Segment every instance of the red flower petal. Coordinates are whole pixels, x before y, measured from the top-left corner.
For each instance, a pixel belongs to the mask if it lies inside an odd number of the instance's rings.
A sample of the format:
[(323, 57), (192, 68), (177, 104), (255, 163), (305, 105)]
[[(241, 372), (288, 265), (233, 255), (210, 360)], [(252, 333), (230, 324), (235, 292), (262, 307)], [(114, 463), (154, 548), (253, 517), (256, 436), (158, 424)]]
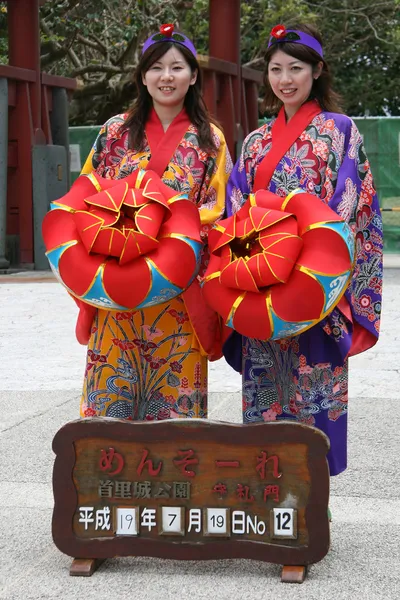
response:
[(82, 243), (78, 244), (67, 249), (61, 257), (59, 264), (59, 270), (62, 281), (71, 291), (79, 297), (83, 296), (88, 289), (94, 278), (99, 268), (104, 263), (104, 257), (97, 255), (88, 255), (86, 250)]
[(183, 199), (172, 202), (169, 206), (171, 213), (171, 217), (164, 222), (160, 230), (159, 238), (177, 234), (184, 236), (196, 241), (200, 241), (200, 218), (198, 208), (190, 201), (186, 199)]
[(128, 236), (124, 241), (125, 243), (121, 251), (119, 264), (123, 266), (139, 257), (147, 254), (155, 249), (159, 246), (159, 241), (151, 238), (145, 235), (135, 231), (131, 231)]
[[(272, 285), (276, 284), (282, 281), (272, 269), (269, 258), (265, 253), (260, 253), (252, 257), (251, 257), (247, 263), (248, 267), (252, 274), (254, 278), (256, 284), (259, 289)], [(292, 267), (295, 265), (292, 263)]]
[[(223, 247), (222, 247), (219, 252), (220, 261), (219, 270), (221, 271), (231, 262), (232, 258), (232, 253), (231, 248), (227, 245)], [(211, 254), (210, 256), (208, 268), (210, 269), (210, 272), (213, 268), (214, 254)]]
[[(196, 258), (194, 252), (187, 252), (188, 245), (179, 239), (169, 238), (162, 239), (158, 249), (148, 254), (148, 258), (152, 260), (159, 271), (165, 277), (172, 283), (177, 286), (182, 288), (186, 287), (191, 274), (195, 272), (196, 268)], [(176, 257), (179, 257), (179, 268), (177, 269)]]
[(92, 252), (108, 256), (120, 257), (125, 245), (126, 239), (122, 232), (116, 228), (108, 228), (100, 231), (92, 247)]
[(230, 288), (226, 288), (221, 285), (218, 278), (208, 280), (204, 284), (202, 290), (203, 295), (208, 305), (220, 315), (225, 323), (227, 323), (229, 317), (233, 306), (239, 295), (237, 290), (234, 290)]
[(128, 186), (126, 182), (122, 182), (119, 180), (112, 188), (91, 196), (84, 199), (87, 205), (101, 208), (118, 214), (128, 191)]
[(323, 290), (320, 284), (312, 277), (296, 269), (295, 269), (287, 283), (274, 286), (271, 289), (271, 301), (274, 312), (282, 319), (289, 322), (299, 322), (317, 319), (322, 312), (324, 305), (325, 299)]
[[(230, 258), (226, 260), (223, 262), (220, 256), (216, 254), (211, 254), (207, 271), (214, 274), (215, 276), (219, 277), (222, 270), (223, 266), (227, 266), (230, 262)], [(228, 248), (228, 251), (230, 247), (225, 247)], [(229, 256), (230, 256), (230, 252), (229, 251)]]
[(282, 224), (283, 227), (287, 227), (286, 226), (287, 221), (294, 221), (294, 220), (291, 214), (283, 211), (274, 210), (270, 209), (266, 209), (256, 206), (250, 208), (250, 218), (254, 228), (256, 231), (260, 231), (264, 230), (277, 223)]
[(274, 236), (275, 240), (273, 245), (269, 239), (268, 247), (264, 250), (265, 258), (268, 261), (271, 271), (279, 281), (283, 282), (287, 280), (297, 260), (303, 245), (302, 239), (297, 236), (287, 235), (281, 232), (280, 236)]
[(94, 243), (99, 233), (104, 221), (101, 217), (92, 214), (86, 211), (78, 211), (73, 216), (73, 220), (75, 221), (77, 229), (79, 230), (80, 238), (87, 252), (91, 252)]
[(232, 222), (226, 227), (225, 231), (221, 232), (219, 238), (215, 240), (215, 244), (213, 248), (209, 247), (212, 252), (216, 252), (217, 250), (225, 245), (230, 244), (235, 238), (236, 220), (232, 220)]
[(285, 198), (280, 197), (273, 193), (266, 190), (258, 190), (254, 196), (251, 196), (251, 204), (258, 207), (262, 207), (268, 210), (283, 210), (282, 208)]
[(43, 222), (42, 229), (43, 240), (48, 251), (65, 243), (75, 240), (79, 240), (80, 238), (74, 219), (73, 213), (68, 212), (65, 210), (55, 209), (47, 213)]
[(249, 269), (243, 258), (239, 258), (228, 265), (221, 274), (220, 279), (221, 284), (229, 288), (248, 291), (257, 293), (259, 290)]
[(237, 238), (243, 238), (251, 234), (251, 233), (255, 233), (255, 229), (251, 220), (248, 216), (244, 219), (237, 219), (236, 221), (235, 236)]
[(260, 232), (259, 237), (259, 242), (263, 249), (266, 250), (272, 248), (276, 243), (278, 239), (283, 239), (287, 236), (281, 234), (288, 234), (288, 236), (298, 236), (298, 224), (295, 217), (291, 217), (286, 219), (281, 223), (279, 222), (275, 224), (271, 225), (266, 229)]
[(218, 223), (214, 228), (209, 231), (208, 238), (208, 244), (210, 252), (213, 252), (217, 245), (221, 236), (221, 232)]
[(144, 258), (140, 258), (121, 267), (116, 260), (107, 261), (104, 271), (103, 280), (104, 287), (109, 296), (113, 298), (114, 302), (120, 305), (130, 307), (137, 306), (143, 302), (150, 290), (151, 284), (151, 278), (150, 271)]
[[(332, 229), (319, 227), (321, 228), (311, 230), (305, 233), (303, 237), (304, 246), (297, 263), (312, 270), (329, 275), (339, 274), (349, 270), (349, 253), (346, 245), (343, 239)], [(333, 255), (332, 248), (336, 248)]]
[[(265, 252), (265, 260), (276, 283), (282, 283), (287, 281), (291, 275), (296, 263), (296, 258), (302, 246), (302, 240), (299, 238), (291, 238), (290, 241), (293, 241), (296, 246), (294, 252), (291, 247), (289, 252), (285, 255), (278, 247), (277, 251), (280, 255), (276, 257), (273, 253)], [(294, 255), (294, 260), (290, 259), (292, 254)]]
[(323, 222), (336, 222), (341, 219), (333, 210), (316, 196), (308, 193), (299, 193), (291, 196), (288, 202), (284, 204), (284, 210), (292, 213), (295, 215), (298, 225), (299, 236), (304, 234), (306, 229), (311, 225)]
[[(248, 337), (256, 338), (265, 340), (270, 338), (272, 334), (270, 320), (268, 313), (267, 305), (264, 294), (247, 293), (245, 297), (234, 312), (233, 321), (234, 328), (239, 331), (245, 330)], [(251, 319), (248, 318), (251, 314)]]
[(153, 202), (148, 204), (139, 209), (135, 216), (135, 222), (140, 232), (154, 238), (157, 238), (162, 222), (166, 215), (166, 209), (161, 205)]
[(130, 188), (125, 198), (124, 203), (125, 205), (130, 207), (135, 208), (141, 207), (147, 204), (148, 199), (143, 196), (142, 190), (138, 189), (134, 189)]
[[(161, 203), (165, 206), (168, 206), (168, 201), (177, 196), (176, 191), (164, 184), (159, 177), (154, 171), (145, 171), (144, 175), (140, 182), (140, 187), (144, 188), (142, 191), (144, 196), (149, 200)], [(138, 183), (134, 184), (138, 187)]]
[[(71, 187), (70, 191), (61, 198), (53, 203), (56, 206), (63, 206), (71, 208), (75, 210), (83, 210), (87, 209), (84, 198), (93, 195), (96, 191), (96, 187), (91, 178), (84, 176), (79, 176)], [(96, 184), (98, 179), (93, 179)]]
[(75, 215), (82, 214), (88, 214), (98, 218), (102, 220), (102, 226), (105, 227), (111, 226), (117, 223), (120, 213), (108, 211), (99, 208), (91, 207), (88, 211), (76, 212)]

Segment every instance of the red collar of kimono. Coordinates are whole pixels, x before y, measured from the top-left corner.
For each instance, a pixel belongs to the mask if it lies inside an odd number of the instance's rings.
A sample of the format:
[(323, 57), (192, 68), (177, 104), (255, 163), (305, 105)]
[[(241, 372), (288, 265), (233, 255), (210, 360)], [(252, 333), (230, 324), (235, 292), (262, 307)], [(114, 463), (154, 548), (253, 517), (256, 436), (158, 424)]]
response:
[(146, 135), (151, 151), (151, 158), (145, 170), (150, 170), (155, 171), (161, 178), (178, 145), (185, 133), (191, 123), (185, 109), (183, 109), (173, 120), (166, 131), (164, 131), (162, 124), (154, 108), (152, 108), (145, 128)]
[(304, 103), (287, 124), (283, 106), (280, 110), (278, 116), (272, 128), (272, 147), (259, 164), (256, 171), (253, 189), (253, 193), (261, 189), (268, 189), (268, 185), (279, 162), (296, 140), (309, 124), (322, 110), (319, 104), (315, 99)]

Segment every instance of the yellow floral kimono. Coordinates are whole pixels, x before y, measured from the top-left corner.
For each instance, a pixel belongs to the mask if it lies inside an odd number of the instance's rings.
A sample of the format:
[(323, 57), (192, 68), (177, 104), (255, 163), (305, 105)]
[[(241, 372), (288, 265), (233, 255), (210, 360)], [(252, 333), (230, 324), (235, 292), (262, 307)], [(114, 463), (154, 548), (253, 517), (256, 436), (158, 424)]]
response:
[[(135, 311), (124, 312), (96, 309), (89, 339), (83, 391), (81, 402), (81, 416), (103, 416), (139, 420), (158, 420), (182, 417), (207, 417), (207, 354), (199, 341), (198, 329), (201, 317), (196, 325), (192, 322), (182, 296), (178, 297), (158, 305)], [(206, 244), (208, 231), (224, 213), (226, 183), (232, 168), (231, 158), (221, 131), (213, 125), (212, 130), (217, 151), (209, 154), (199, 148), (197, 128), (190, 124), (177, 146), (162, 176), (163, 182), (179, 193), (185, 193), (198, 207), (201, 220), (201, 235), (205, 245), (200, 276), (207, 264)], [(95, 170), (100, 176), (111, 179), (122, 179), (137, 169), (146, 169), (152, 155), (148, 138), (144, 150), (136, 152), (128, 148), (128, 132), (119, 130), (126, 115), (117, 115), (109, 120), (102, 128), (82, 171), (85, 174)], [(179, 255), (176, 264), (179, 269)]]

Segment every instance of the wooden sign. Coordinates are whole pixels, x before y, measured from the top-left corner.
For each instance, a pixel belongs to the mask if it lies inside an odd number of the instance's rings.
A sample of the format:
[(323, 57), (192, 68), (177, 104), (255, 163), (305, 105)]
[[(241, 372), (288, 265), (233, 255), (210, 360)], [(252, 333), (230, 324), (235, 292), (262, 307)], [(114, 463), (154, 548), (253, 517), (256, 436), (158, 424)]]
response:
[(315, 428), (288, 422), (237, 425), (198, 419), (182, 419), (145, 423), (102, 418), (88, 418), (67, 423), (55, 436), (52, 446), (56, 455), (53, 479), (55, 503), (53, 518), (53, 536), (56, 546), (63, 552), (75, 558), (70, 573), (76, 575), (91, 575), (100, 560), (116, 556), (143, 556), (195, 560), (226, 558), (250, 558), (284, 565), (282, 581), (303, 581), (308, 564), (321, 560), (329, 550), (329, 525), (327, 513), (329, 490), (329, 474), (326, 455), (330, 445), (326, 436)]

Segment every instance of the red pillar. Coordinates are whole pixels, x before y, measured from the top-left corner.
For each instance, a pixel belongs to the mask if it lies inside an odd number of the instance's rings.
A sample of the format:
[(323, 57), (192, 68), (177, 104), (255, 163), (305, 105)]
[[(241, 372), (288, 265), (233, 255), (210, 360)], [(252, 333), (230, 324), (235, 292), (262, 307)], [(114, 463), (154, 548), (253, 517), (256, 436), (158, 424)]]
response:
[(9, 121), (9, 139), (17, 145), (17, 168), (9, 170), (8, 185), (8, 206), (18, 209), (19, 231), (20, 264), (32, 265), (34, 261), (33, 252), (32, 147), (35, 143), (46, 143), (41, 128), (41, 101), (40, 56), (39, 8), (39, 0), (14, 0), (7, 5), (8, 15), (9, 65), (32, 71), (28, 81), (16, 81), (16, 106), (10, 110)]
[(34, 70), (37, 77), (36, 82), (31, 84), (30, 89), (32, 112), (32, 118), (34, 130), (41, 128), (41, 100), (40, 77), (40, 40), (39, 17), (39, 0), (12, 0), (8, 5), (9, 61), (9, 65)]
[(217, 116), (221, 123), (229, 146), (233, 156), (236, 156), (236, 144), (241, 138), (240, 124), (241, 120), (241, 66), (240, 43), (240, 18), (241, 0), (209, 0), (209, 56), (237, 64), (237, 76), (233, 77), (226, 75), (222, 77), (219, 101), (217, 108)]

